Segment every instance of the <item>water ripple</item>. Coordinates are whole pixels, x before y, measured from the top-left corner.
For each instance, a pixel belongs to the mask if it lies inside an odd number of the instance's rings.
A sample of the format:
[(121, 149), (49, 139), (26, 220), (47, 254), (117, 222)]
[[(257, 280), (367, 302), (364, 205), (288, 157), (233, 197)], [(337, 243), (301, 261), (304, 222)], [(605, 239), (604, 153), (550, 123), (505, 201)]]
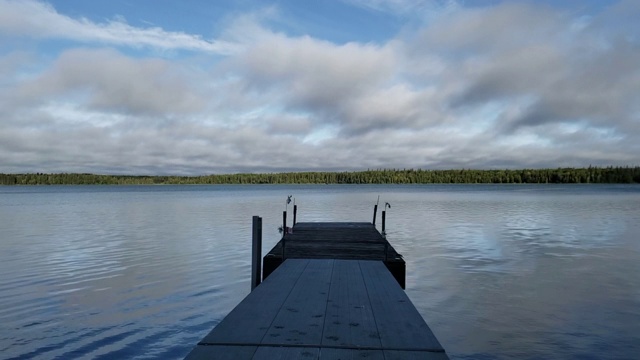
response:
[(0, 274), (0, 351), (6, 359), (130, 358), (143, 359), (180, 359), (249, 292), (251, 215), (263, 215), (263, 254), (276, 242), (286, 195), (294, 193), (299, 207), (299, 221), (370, 221), (372, 206), (378, 196), (394, 205), (387, 213), (387, 236), (407, 261), (407, 293), (453, 358), (568, 357), (588, 356), (622, 358), (640, 352), (640, 264), (638, 192), (609, 192), (567, 187), (478, 187), (470, 186), (402, 187), (281, 186), (277, 187), (186, 187), (80, 188), (32, 188), (28, 191), (3, 190), (0, 200)]

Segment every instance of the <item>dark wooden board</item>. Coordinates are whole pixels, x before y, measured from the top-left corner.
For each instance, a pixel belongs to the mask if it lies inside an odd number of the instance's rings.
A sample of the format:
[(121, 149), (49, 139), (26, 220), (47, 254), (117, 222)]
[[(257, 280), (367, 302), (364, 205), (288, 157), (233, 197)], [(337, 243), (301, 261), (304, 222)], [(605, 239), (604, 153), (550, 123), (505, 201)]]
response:
[(297, 228), (305, 230), (321, 228), (337, 229), (341, 229), (345, 228), (349, 229), (360, 228), (369, 228), (373, 225), (368, 222), (299, 222), (293, 226)]
[(380, 262), (372, 261), (359, 261), (363, 277), (377, 325), (380, 338), (383, 348), (409, 350), (418, 349), (423, 350), (444, 351), (442, 347), (428, 326), (406, 294), (394, 280), (390, 273)]
[[(314, 260), (310, 262), (283, 304), (264, 337), (262, 343), (272, 343), (284, 345), (320, 344), (321, 340), (329, 290), (334, 260)], [(285, 263), (292, 261), (299, 261), (288, 259)]]
[(222, 345), (210, 346), (198, 345), (189, 353), (185, 359), (192, 360), (228, 360), (249, 359), (253, 359), (255, 353), (257, 349), (257, 346), (238, 346)]
[(360, 360), (364, 359), (371, 360), (448, 360), (446, 353), (439, 353), (419, 351), (372, 350), (308, 347), (244, 346), (219, 345), (211, 346), (204, 346), (200, 345), (193, 349), (188, 356), (188, 360), (240, 360), (244, 359), (259, 360), (283, 360), (287, 359), (296, 360), (300, 359), (341, 360)]
[[(281, 242), (280, 240), (269, 253), (274, 256), (282, 256), (282, 244), (285, 243), (285, 257), (289, 247), (299, 244), (309, 245), (318, 242), (322, 243), (320, 247), (328, 245), (332, 243), (341, 245), (346, 247), (351, 244), (356, 245), (365, 246), (369, 245), (373, 249), (383, 252), (386, 245), (388, 253), (388, 257), (392, 258), (399, 257), (399, 255), (382, 235), (378, 232), (373, 224), (367, 223), (298, 223), (293, 228), (293, 233), (285, 234)], [(334, 254), (339, 256), (339, 253)]]
[(344, 360), (385, 360), (384, 354), (382, 350), (369, 350), (347, 349), (328, 348), (324, 348), (320, 350), (320, 355), (319, 359), (328, 360), (333, 360), (337, 359)]
[(309, 260), (300, 260), (296, 261), (286, 261), (280, 266), (279, 270), (257, 287), (202, 340), (200, 344), (217, 344), (250, 343), (259, 344), (265, 335), (289, 294), (308, 265)]
[(299, 223), (294, 226), (292, 233), (285, 234), (281, 240), (268, 252), (263, 261), (263, 275), (266, 279), (279, 265), (283, 259), (291, 258), (304, 259), (337, 259), (360, 260), (383, 260), (400, 285), (404, 288), (406, 273), (404, 259), (378, 231), (372, 223), (340, 223), (330, 222), (328, 223)]
[(384, 359), (387, 360), (448, 360), (449, 358), (446, 353), (442, 352), (435, 352), (413, 351), (384, 350)]
[(308, 360), (318, 359), (320, 350), (319, 348), (305, 347), (271, 347), (263, 346), (258, 348), (252, 360), (301, 360), (310, 359)]
[(327, 307), (322, 346), (343, 346), (358, 347), (381, 348), (381, 343), (377, 333), (377, 329), (367, 292), (358, 261), (336, 260), (334, 266), (329, 297), (327, 301)]
[(328, 348), (320, 349), (320, 360), (334, 360), (338, 359), (343, 360), (415, 360), (448, 360), (448, 356), (444, 353), (439, 353), (419, 351), (407, 351), (371, 350), (345, 349)]

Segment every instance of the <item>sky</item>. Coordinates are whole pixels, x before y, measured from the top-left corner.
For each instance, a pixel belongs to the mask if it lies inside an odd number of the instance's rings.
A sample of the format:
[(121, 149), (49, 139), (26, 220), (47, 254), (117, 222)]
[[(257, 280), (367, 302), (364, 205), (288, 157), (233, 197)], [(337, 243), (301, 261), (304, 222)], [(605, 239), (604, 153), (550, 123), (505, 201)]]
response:
[(640, 1), (570, 0), (565, 1), (415, 0), (240, 0), (236, 1), (178, 0), (0, 0), (0, 173), (63, 172), (150, 175), (196, 175), (247, 172), (336, 171), (378, 169), (502, 169), (640, 165)]

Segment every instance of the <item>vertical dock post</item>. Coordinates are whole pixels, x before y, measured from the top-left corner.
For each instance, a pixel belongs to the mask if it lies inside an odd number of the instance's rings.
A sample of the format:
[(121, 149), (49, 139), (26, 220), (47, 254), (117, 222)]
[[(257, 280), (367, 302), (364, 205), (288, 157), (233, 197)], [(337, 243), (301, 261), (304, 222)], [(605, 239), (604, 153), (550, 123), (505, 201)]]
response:
[(258, 216), (253, 216), (252, 223), (252, 258), (251, 281), (251, 289), (252, 291), (260, 284), (261, 280), (261, 275), (262, 243), (262, 218)]
[(283, 211), (283, 228), (282, 247), (282, 259), (283, 263), (285, 259), (285, 239), (287, 232), (286, 225), (287, 215), (287, 211)]
[(383, 236), (385, 234), (386, 222), (386, 212), (384, 209), (382, 212), (382, 232)]
[(292, 226), (296, 226), (295, 225), (297, 221), (297, 205), (294, 204), (293, 215), (293, 222)]
[(375, 206), (374, 204), (373, 219), (372, 223), (375, 227), (376, 222), (377, 212), (378, 204), (376, 204)]
[(287, 233), (287, 229), (286, 225), (287, 221), (287, 211), (283, 211), (283, 221), (282, 225), (283, 231), (283, 238), (286, 233)]

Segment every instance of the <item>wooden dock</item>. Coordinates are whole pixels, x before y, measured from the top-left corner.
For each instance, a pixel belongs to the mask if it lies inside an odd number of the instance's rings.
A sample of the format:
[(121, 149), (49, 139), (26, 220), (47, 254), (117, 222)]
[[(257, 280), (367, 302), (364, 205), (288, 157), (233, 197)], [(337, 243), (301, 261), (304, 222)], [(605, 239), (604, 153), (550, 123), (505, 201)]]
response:
[[(444, 350), (403, 290), (405, 269), (402, 258), (371, 223), (298, 223), (264, 258), (265, 279), (200, 342), (187, 356), (187, 360), (220, 359), (427, 359), (439, 360), (449, 359)], [(394, 267), (403, 271), (391, 273)]]
[(359, 358), (376, 359), (448, 359), (442, 347), (407, 296), (381, 261), (358, 260), (310, 259), (288, 259), (248, 296), (200, 342), (188, 356), (188, 360), (205, 359), (353, 359)]
[(403, 289), (405, 288), (406, 268), (404, 259), (376, 229), (372, 223), (356, 222), (330, 222), (306, 223), (295, 223), (291, 233), (286, 234), (263, 259), (263, 275), (265, 279), (286, 259), (320, 259), (377, 260), (383, 262)]

